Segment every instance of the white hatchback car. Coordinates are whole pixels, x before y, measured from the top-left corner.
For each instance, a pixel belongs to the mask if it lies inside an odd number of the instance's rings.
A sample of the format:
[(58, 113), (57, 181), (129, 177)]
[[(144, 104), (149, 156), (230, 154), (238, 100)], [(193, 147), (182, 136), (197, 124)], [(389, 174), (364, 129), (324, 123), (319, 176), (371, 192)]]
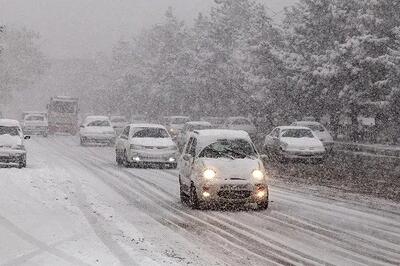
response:
[(126, 127), (116, 141), (116, 162), (120, 165), (130, 166), (132, 165), (136, 166), (137, 165), (143, 166), (151, 164), (163, 165), (172, 168), (177, 168), (177, 159), (179, 155), (178, 149), (164, 126), (152, 124), (131, 124)]
[(312, 130), (306, 127), (290, 126), (281, 126), (283, 127), (278, 127), (272, 130), (270, 134), (266, 136), (263, 149), (266, 154), (274, 157), (280, 160), (291, 159), (316, 159), (321, 162), (325, 157), (326, 151), (322, 142), (318, 138)]
[(312, 121), (298, 121), (291, 124), (293, 126), (300, 126), (310, 128), (320, 140), (324, 145), (327, 151), (329, 152), (333, 150), (334, 142), (333, 143), (333, 138), (329, 132), (323, 125), (318, 122)]
[(116, 137), (115, 132), (111, 125), (110, 119), (106, 116), (88, 116), (81, 125), (79, 135), (80, 133), (80, 142), (82, 146), (88, 143), (106, 144), (110, 145), (114, 145)]
[(4, 119), (0, 119), (0, 163), (10, 163), (17, 164), (19, 168), (26, 167), (26, 159), (27, 153), (24, 144), (24, 139), (29, 139), (29, 136), (24, 137), (21, 127), (18, 121), (14, 120)]
[(189, 204), (193, 208), (201, 208), (209, 206), (215, 203), (230, 204), (239, 204), (253, 203), (257, 204), (259, 209), (266, 209), (268, 206), (268, 198), (269, 194), (267, 182), (267, 175), (262, 161), (257, 151), (248, 134), (244, 131), (213, 129), (207, 130), (194, 131), (186, 144), (180, 160), (179, 178), (181, 202)]

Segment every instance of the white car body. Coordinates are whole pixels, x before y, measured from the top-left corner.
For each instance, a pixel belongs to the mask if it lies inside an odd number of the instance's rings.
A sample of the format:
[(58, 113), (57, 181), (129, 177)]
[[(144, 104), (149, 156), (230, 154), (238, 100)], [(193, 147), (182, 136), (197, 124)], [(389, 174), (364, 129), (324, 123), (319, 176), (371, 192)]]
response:
[[(322, 160), (325, 156), (326, 152), (325, 148), (323, 144), (312, 130), (306, 127), (292, 126), (284, 126), (273, 129), (271, 133), (265, 137), (264, 147), (264, 151), (268, 154), (277, 156), (283, 159), (318, 159)], [(288, 137), (287, 134), (288, 131), (293, 132), (300, 132), (299, 136), (292, 136)]]
[(24, 119), (22, 125), (23, 131), (25, 135), (41, 135), (45, 137), (47, 137), (48, 133), (48, 125), (47, 114), (42, 112), (38, 112), (36, 113), (32, 112), (24, 114)]
[(84, 121), (80, 127), (80, 133), (79, 131), (81, 143), (83, 145), (87, 143), (99, 143), (113, 145), (115, 142), (116, 135), (114, 130), (111, 125), (110, 119), (106, 116), (88, 116)]
[[(178, 149), (165, 127), (161, 125), (151, 124), (132, 124), (127, 126), (116, 140), (116, 160), (118, 164), (133, 165), (144, 165), (148, 163), (155, 164), (162, 164), (172, 168), (176, 168), (179, 155)], [(146, 136), (147, 131), (150, 135)], [(150, 134), (158, 134), (155, 136)]]
[[(193, 208), (198, 208), (200, 204), (208, 205), (214, 203), (256, 203), (261, 208), (266, 208), (268, 205), (268, 194), (267, 175), (262, 161), (254, 146), (248, 133), (244, 131), (212, 129), (210, 130), (201, 130), (192, 132), (189, 139), (184, 148), (180, 161), (179, 177), (181, 196), (182, 201), (188, 200)], [(227, 147), (240, 141), (247, 148), (251, 156), (243, 156), (233, 157), (236, 153), (242, 151), (235, 151), (230, 155), (226, 154), (219, 157), (204, 153), (212, 147), (220, 145), (227, 145)], [(215, 174), (213, 178), (206, 177), (207, 171)], [(252, 175), (255, 171), (262, 176), (257, 179)]]
[(213, 128), (213, 126), (211, 123), (204, 121), (193, 121), (186, 123), (181, 131), (177, 137), (176, 141), (178, 145), (178, 147), (183, 148), (183, 147), (186, 143), (189, 137), (190, 133), (196, 130), (209, 129)]
[(117, 135), (119, 135), (122, 131), (128, 124), (128, 122), (124, 116), (111, 116), (110, 119), (112, 126), (114, 129)]
[(26, 156), (27, 154), (24, 143), (24, 136), (19, 122), (15, 120), (4, 119), (0, 119), (0, 163), (11, 163), (18, 164), (19, 168), (26, 167)]
[(306, 127), (310, 128), (324, 145), (327, 151), (331, 151), (332, 150), (334, 145), (333, 138), (329, 132), (323, 125), (318, 122), (312, 121), (299, 121), (292, 123), (292, 126), (299, 126)]
[(190, 117), (188, 116), (171, 116), (167, 117), (164, 117), (165, 123), (168, 130), (168, 131), (173, 139), (174, 139), (178, 136), (180, 132), (183, 128), (186, 123), (190, 121)]
[(227, 119), (225, 123), (224, 128), (234, 130), (242, 130), (248, 133), (252, 139), (255, 139), (257, 131), (255, 126), (250, 119), (249, 119), (245, 117), (231, 117)]

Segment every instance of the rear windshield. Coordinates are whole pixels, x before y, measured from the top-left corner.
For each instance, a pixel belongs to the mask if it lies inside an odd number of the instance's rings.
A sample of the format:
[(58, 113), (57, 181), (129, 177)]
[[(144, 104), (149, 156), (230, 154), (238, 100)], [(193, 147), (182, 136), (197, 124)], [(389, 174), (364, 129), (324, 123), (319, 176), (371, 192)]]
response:
[(96, 120), (98, 121), (93, 121), (88, 124), (87, 126), (90, 127), (109, 127), (110, 125), (109, 121), (103, 120)]
[(25, 121), (43, 121), (45, 120), (44, 116), (40, 116), (39, 115), (35, 116), (29, 116), (25, 118)]
[(312, 130), (304, 129), (284, 129), (286, 130), (282, 130), (282, 134), (281, 135), (282, 137), (291, 138), (314, 138), (314, 136), (311, 131)]
[(14, 126), (10, 127), (4, 126), (0, 126), (0, 135), (4, 135), (19, 136), (19, 128)]
[(242, 139), (234, 139), (232, 140), (220, 140), (216, 142), (209, 145), (203, 149), (199, 155), (200, 158), (222, 158), (241, 159), (249, 157), (252, 158), (257, 155), (253, 145), (246, 140)]
[(166, 130), (162, 128), (141, 128), (134, 131), (136, 132), (132, 135), (132, 138), (168, 138), (169, 136)]

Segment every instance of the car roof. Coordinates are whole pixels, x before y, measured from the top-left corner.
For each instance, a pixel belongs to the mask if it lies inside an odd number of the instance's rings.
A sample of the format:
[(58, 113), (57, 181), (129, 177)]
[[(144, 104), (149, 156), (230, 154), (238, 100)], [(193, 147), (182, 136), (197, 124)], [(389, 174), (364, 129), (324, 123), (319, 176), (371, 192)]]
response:
[(282, 130), (285, 129), (304, 129), (311, 130), (310, 128), (303, 126), (279, 126), (281, 127), (276, 127)]
[(297, 121), (293, 123), (304, 125), (320, 125), (322, 124), (316, 121)]
[(221, 139), (243, 139), (252, 142), (250, 137), (248, 133), (242, 130), (238, 130), (218, 129), (206, 129), (204, 130), (196, 130), (192, 133), (191, 134), (192, 137), (196, 137), (198, 149), (200, 150), (209, 145)]
[(185, 123), (188, 125), (195, 125), (193, 126), (197, 125), (208, 126), (212, 126), (212, 124), (206, 121), (192, 121)]
[(8, 127), (17, 126), (19, 127), (20, 125), (19, 121), (10, 119), (0, 119), (0, 126), (4, 126)]
[(161, 128), (166, 130), (166, 129), (163, 125), (157, 124), (143, 123), (139, 123), (141, 124), (130, 124), (129, 126), (132, 128)]

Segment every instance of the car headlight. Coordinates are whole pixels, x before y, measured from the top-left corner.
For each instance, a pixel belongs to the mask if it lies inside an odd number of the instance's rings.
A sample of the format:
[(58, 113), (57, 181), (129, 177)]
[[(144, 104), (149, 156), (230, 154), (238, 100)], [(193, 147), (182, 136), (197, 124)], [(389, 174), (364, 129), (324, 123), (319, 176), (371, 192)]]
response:
[(146, 148), (144, 146), (131, 144), (130, 147), (131, 150), (142, 150)]
[(17, 150), (25, 150), (25, 146), (23, 145), (18, 145), (14, 148)]
[(264, 178), (264, 173), (260, 170), (256, 169), (258, 170), (254, 170), (252, 173), (253, 178), (258, 181), (262, 181)]
[(203, 172), (203, 177), (207, 180), (211, 180), (215, 178), (216, 177), (216, 173), (215, 171), (211, 169), (208, 169)]

